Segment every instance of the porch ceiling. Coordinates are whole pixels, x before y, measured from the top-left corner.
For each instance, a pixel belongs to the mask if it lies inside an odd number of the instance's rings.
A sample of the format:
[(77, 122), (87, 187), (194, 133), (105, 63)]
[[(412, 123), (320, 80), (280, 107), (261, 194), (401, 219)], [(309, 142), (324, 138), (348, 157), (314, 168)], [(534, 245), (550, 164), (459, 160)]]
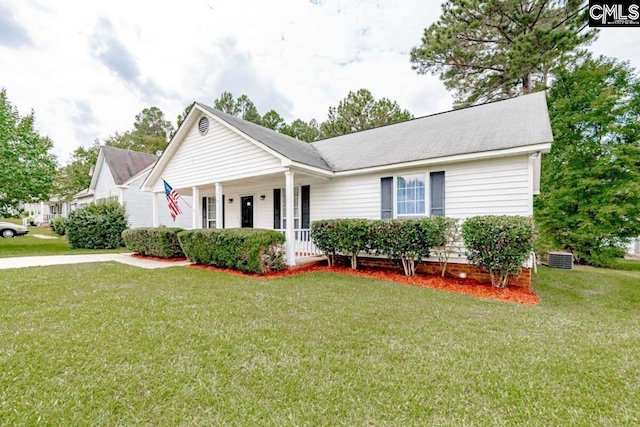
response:
[[(240, 179), (221, 182), (223, 189), (243, 187), (263, 186), (266, 184), (273, 185), (274, 188), (285, 188), (285, 174), (281, 172)], [(326, 182), (326, 178), (324, 179), (298, 171), (294, 171), (294, 178), (296, 185), (300, 182), (302, 182), (306, 185), (316, 182)], [(211, 183), (198, 186), (201, 193), (215, 193), (215, 183)], [(177, 190), (181, 193), (179, 194), (192, 196), (192, 187)]]

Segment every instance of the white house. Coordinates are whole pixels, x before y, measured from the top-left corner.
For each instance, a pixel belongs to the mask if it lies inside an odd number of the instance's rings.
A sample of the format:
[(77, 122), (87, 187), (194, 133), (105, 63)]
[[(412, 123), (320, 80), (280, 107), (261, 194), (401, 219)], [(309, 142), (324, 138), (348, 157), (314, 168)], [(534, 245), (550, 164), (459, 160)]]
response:
[(52, 220), (59, 217), (66, 217), (72, 208), (70, 203), (62, 200), (57, 196), (52, 196), (49, 200), (31, 203), (25, 203), (21, 204), (21, 208), (26, 212), (26, 218), (23, 220), (26, 225), (30, 220), (37, 224), (47, 224)]
[(125, 207), (131, 228), (150, 227), (154, 224), (152, 215), (153, 197), (163, 204), (164, 209), (158, 208), (156, 214), (156, 226), (160, 224), (186, 228), (192, 225), (189, 205), (190, 198), (185, 198), (181, 203), (181, 209), (186, 212), (178, 216), (175, 221), (171, 218), (165, 201), (165, 193), (155, 194), (142, 191), (141, 186), (157, 160), (159, 156), (111, 147), (102, 146), (96, 164), (93, 170), (92, 180), (88, 189), (78, 194), (76, 200), (79, 208), (81, 204), (89, 202), (98, 202), (110, 200), (117, 201)]
[(73, 210), (84, 207), (89, 204), (93, 202), (93, 192), (87, 188), (75, 194), (71, 202), (71, 210)]
[[(533, 215), (533, 196), (539, 192), (541, 153), (548, 152), (553, 140), (544, 91), (508, 100), (442, 113), (311, 143), (306, 143), (224, 113), (197, 102), (142, 185), (143, 189), (158, 195), (164, 193), (163, 178), (182, 195), (194, 198), (190, 228), (254, 227), (281, 230), (287, 236), (286, 251), (288, 265), (295, 265), (295, 255), (311, 251), (308, 231), (311, 220), (357, 217), (370, 219), (438, 215), (462, 218), (484, 214)], [(154, 226), (163, 222), (159, 199), (155, 198), (152, 215)]]

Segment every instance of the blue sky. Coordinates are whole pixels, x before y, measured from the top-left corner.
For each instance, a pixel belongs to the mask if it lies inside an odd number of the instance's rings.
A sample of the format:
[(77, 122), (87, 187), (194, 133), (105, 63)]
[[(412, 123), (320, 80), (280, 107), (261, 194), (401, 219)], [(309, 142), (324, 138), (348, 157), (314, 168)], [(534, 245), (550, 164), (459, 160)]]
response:
[[(247, 94), (256, 104), (261, 114), (273, 108), (289, 121), (295, 118), (325, 120), (329, 106), (336, 105), (351, 89), (368, 88), (377, 97), (388, 97), (418, 116), (451, 109), (452, 99), (437, 76), (417, 75), (411, 68), (408, 51), (419, 43), (424, 28), (437, 19), (440, 12), (440, 2), (419, 0), (185, 0), (178, 2), (157, 2), (138, 0), (85, 1), (3, 0), (0, 4), (0, 87), (6, 88), (10, 101), (24, 113), (35, 109), (38, 129), (54, 141), (56, 153), (63, 164), (75, 148), (131, 128), (135, 115), (148, 106), (159, 106), (171, 121), (193, 100), (211, 104), (225, 89), (237, 95)], [(591, 48), (594, 52), (630, 61), (632, 66), (640, 68), (640, 30), (633, 28), (610, 29), (606, 28)]]

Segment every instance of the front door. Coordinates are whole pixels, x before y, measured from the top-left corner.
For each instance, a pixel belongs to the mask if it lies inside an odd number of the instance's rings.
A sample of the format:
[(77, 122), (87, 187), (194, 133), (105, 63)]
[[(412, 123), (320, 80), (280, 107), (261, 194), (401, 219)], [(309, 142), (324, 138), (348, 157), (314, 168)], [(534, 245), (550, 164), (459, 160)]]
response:
[(253, 228), (253, 196), (241, 196), (241, 226), (244, 228)]

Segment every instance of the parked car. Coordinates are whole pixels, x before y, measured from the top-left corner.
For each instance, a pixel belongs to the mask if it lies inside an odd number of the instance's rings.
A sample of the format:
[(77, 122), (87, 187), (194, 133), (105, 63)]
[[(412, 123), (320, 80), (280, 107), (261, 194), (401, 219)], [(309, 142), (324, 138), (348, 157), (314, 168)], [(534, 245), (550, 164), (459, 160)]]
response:
[(24, 226), (6, 222), (0, 222), (0, 235), (4, 238), (10, 238), (15, 236), (24, 235), (28, 233), (28, 228)]

